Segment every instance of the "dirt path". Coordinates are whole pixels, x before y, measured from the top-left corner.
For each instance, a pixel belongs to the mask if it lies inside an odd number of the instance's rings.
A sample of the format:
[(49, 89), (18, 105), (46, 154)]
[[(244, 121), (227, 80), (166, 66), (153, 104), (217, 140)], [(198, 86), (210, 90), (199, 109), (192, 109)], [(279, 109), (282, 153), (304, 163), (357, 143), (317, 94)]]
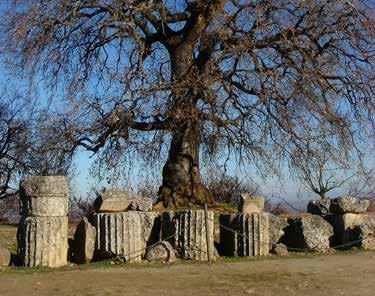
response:
[(270, 259), (255, 261), (248, 261), (217, 263), (211, 265), (203, 264), (181, 264), (145, 267), (141, 266), (126, 266), (110, 268), (102, 268), (85, 270), (36, 272), (17, 272), (9, 271), (0, 273), (0, 295), (41, 295), (188, 295), (217, 295), (314, 295), (354, 295), (371, 296), (375, 295), (375, 252), (344, 255), (338, 255), (298, 258)]

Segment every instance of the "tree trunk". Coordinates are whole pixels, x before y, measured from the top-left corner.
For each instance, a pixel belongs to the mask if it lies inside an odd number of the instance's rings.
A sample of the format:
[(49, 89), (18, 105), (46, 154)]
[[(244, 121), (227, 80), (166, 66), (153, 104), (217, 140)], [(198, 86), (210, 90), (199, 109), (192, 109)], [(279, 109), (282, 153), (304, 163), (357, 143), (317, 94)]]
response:
[(200, 128), (198, 120), (186, 120), (183, 124), (178, 127), (173, 133), (168, 159), (163, 168), (163, 180), (162, 185), (159, 190), (159, 200), (165, 208), (179, 208), (194, 205), (202, 205), (205, 203), (212, 204), (213, 200), (212, 196), (201, 183), (199, 165)]
[(201, 183), (199, 167), (200, 127), (200, 120), (197, 105), (201, 90), (197, 86), (196, 82), (199, 76), (199, 71), (194, 58), (194, 54), (196, 43), (199, 39), (207, 26), (207, 18), (201, 14), (197, 14), (192, 21), (189, 31), (185, 34), (184, 39), (179, 41), (169, 48), (169, 52), (171, 61), (171, 79), (174, 86), (172, 92), (173, 98), (170, 110), (173, 121), (171, 146), (169, 152), (168, 159), (163, 168), (163, 181), (158, 193), (159, 203), (163, 204), (164, 208), (179, 208), (194, 205), (212, 204), (213, 200), (212, 196)]

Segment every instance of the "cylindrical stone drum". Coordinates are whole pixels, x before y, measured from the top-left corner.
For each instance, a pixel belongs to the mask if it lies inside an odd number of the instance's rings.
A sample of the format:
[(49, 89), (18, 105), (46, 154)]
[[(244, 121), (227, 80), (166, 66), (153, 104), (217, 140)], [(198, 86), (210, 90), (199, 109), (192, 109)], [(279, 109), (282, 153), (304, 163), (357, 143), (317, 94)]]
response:
[(63, 217), (32, 217), (22, 218), (19, 224), (17, 233), (18, 247), (18, 254), (24, 266), (29, 267), (36, 267), (40, 266), (49, 267), (59, 267), (67, 264), (68, 244), (68, 216)]
[(216, 255), (214, 244), (214, 214), (212, 211), (208, 211), (208, 222), (209, 230), (208, 228), (209, 245), (207, 242), (205, 214), (205, 210), (185, 210), (187, 211), (173, 212), (167, 212), (163, 213), (162, 222), (162, 235), (164, 240), (168, 240), (174, 248), (178, 250), (180, 256), (185, 259), (189, 260), (204, 261), (208, 260), (208, 253), (210, 250), (211, 257), (215, 259)]
[(67, 178), (63, 176), (28, 176), (20, 184), (20, 189), (19, 194), (21, 202), (21, 216), (47, 217), (58, 217), (67, 216), (68, 210), (68, 187)]
[(159, 214), (156, 212), (141, 212), (129, 211), (131, 212), (109, 213), (101, 213), (95, 214), (96, 222), (96, 249), (97, 255), (103, 259), (116, 257), (127, 262), (140, 262), (146, 251), (146, 247), (157, 242), (160, 230), (160, 223)]

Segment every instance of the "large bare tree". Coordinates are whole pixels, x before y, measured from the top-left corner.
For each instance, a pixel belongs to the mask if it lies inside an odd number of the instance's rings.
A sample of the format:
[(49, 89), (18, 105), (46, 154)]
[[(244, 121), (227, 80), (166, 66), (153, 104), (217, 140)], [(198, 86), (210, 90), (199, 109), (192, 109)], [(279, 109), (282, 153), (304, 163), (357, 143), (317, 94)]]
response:
[(28, 103), (21, 92), (14, 90), (13, 84), (8, 84), (0, 92), (0, 199), (4, 199), (10, 197), (17, 197), (19, 181), (28, 174), (54, 174), (58, 173), (67, 174), (70, 164), (70, 157), (60, 151), (53, 150), (52, 147), (45, 146), (46, 142), (49, 137), (49, 131), (43, 128), (44, 125), (38, 124), (45, 118), (39, 118), (40, 114), (35, 117), (33, 111), (34, 104)]
[(14, 195), (17, 191), (18, 180), (25, 170), (27, 166), (26, 157), (28, 146), (28, 127), (22, 115), (20, 114), (22, 109), (19, 105), (11, 101), (7, 94), (2, 93), (0, 97), (0, 199), (2, 199)]
[(296, 154), (291, 158), (292, 162), (291, 172), (295, 174), (300, 181), (304, 185), (312, 192), (318, 195), (321, 199), (325, 199), (329, 193), (340, 193), (354, 196), (367, 197), (372, 193), (371, 186), (373, 184), (374, 170), (364, 167), (365, 161), (361, 161), (360, 157), (358, 158), (348, 157), (348, 159), (340, 158), (340, 153), (332, 153), (336, 151), (326, 151), (323, 146), (318, 151), (309, 147), (305, 147), (305, 150), (295, 151)]
[(374, 73), (374, 53), (373, 16), (370, 1), (328, 0), (307, 1), (297, 0), (210, 0), (204, 1), (182, 0), (65, 0), (17, 1), (4, 16), (2, 32), (2, 48), (9, 62), (19, 66), (36, 83), (44, 83), (53, 97), (61, 99), (44, 124), (50, 131), (50, 145), (71, 155), (80, 147), (90, 150), (111, 166), (116, 166), (120, 156), (132, 149), (141, 152), (160, 152), (164, 143), (170, 143), (168, 158), (163, 170), (163, 179), (158, 198), (165, 207), (212, 202), (212, 198), (201, 183), (198, 157), (204, 152), (212, 154), (223, 151), (272, 165), (291, 155), (290, 151), (303, 147), (306, 142), (324, 143), (325, 149), (349, 150), (353, 148), (360, 135), (372, 136)]

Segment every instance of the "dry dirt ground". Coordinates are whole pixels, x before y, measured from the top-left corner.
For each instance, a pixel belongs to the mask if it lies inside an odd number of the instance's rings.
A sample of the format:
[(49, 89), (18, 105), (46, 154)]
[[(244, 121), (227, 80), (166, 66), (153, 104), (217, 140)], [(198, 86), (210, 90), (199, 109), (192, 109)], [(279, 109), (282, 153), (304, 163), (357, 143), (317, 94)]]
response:
[[(205, 263), (187, 263), (182, 262), (170, 265), (161, 264), (153, 265), (148, 264), (134, 265), (112, 265), (108, 262), (79, 266), (74, 266), (56, 270), (44, 269), (0, 268), (0, 296), (11, 295), (21, 296), (26, 295), (155, 295), (202, 295), (206, 296), (211, 295), (219, 296), (224, 295), (302, 295), (306, 296), (341, 295), (369, 295), (375, 296), (375, 252), (354, 252), (350, 253), (338, 253), (333, 255), (315, 256), (311, 255), (280, 258), (273, 257), (257, 260), (236, 260), (213, 263), (209, 265)], [(0, 225), (0, 246), (16, 251), (15, 227)]]
[(375, 295), (375, 252), (360, 252), (356, 253), (322, 256), (309, 256), (277, 259), (245, 260), (234, 262), (222, 262), (210, 264), (202, 263), (181, 263), (170, 265), (145, 265), (97, 266), (93, 268), (56, 270), (32, 270), (6, 269), (0, 272), (0, 295), (41, 295), (178, 295), (281, 295), (350, 295)]

